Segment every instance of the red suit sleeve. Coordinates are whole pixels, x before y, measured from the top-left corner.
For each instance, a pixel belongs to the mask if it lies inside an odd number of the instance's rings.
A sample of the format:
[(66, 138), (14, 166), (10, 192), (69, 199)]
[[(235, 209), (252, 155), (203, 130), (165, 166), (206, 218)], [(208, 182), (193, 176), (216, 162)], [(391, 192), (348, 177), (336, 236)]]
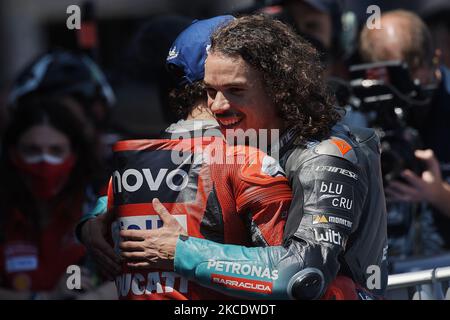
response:
[(236, 194), (236, 205), (239, 213), (249, 215), (251, 234), (253, 244), (257, 246), (280, 245), (282, 242), (284, 227), (292, 197), (292, 193), (283, 170), (277, 161), (273, 158), (258, 150), (253, 148), (245, 147), (246, 161), (241, 165), (237, 175), (235, 176)]

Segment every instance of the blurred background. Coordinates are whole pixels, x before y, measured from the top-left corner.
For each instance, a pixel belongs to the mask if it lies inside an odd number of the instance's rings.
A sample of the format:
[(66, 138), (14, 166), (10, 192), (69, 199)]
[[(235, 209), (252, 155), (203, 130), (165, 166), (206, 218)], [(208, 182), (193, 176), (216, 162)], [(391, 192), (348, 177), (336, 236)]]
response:
[[(172, 18), (200, 19), (219, 14), (230, 13), (251, 12), (258, 8), (275, 5), (281, 1), (233, 0), (218, 0), (214, 1), (200, 0), (185, 1), (181, 0), (131, 0), (127, 1), (115, 0), (92, 0), (91, 4), (97, 32), (97, 40), (94, 45), (97, 61), (106, 74), (117, 96), (117, 106), (113, 112), (113, 124), (127, 132), (141, 136), (153, 135), (166, 126), (167, 120), (162, 113), (158, 95), (158, 79), (165, 74), (157, 74), (163, 62), (157, 60), (164, 58), (166, 47), (177, 32), (177, 27), (165, 26), (164, 20)], [(79, 49), (80, 44), (75, 31), (66, 29), (67, 7), (72, 4), (79, 5), (83, 11), (85, 1), (69, 0), (1, 0), (0, 5), (0, 41), (2, 49), (0, 53), (0, 89), (4, 100), (9, 87), (19, 72), (38, 56), (52, 48)], [(355, 14), (359, 28), (368, 16), (366, 10), (369, 5), (379, 5), (382, 11), (398, 8), (405, 8), (419, 13), (433, 28), (433, 35), (444, 52), (445, 63), (450, 64), (449, 52), (448, 17), (450, 2), (445, 0), (397, 0), (393, 1), (371, 0), (345, 0), (340, 2), (342, 14), (349, 11)], [(145, 43), (145, 56), (136, 61), (133, 43), (138, 31), (147, 25), (148, 37), (154, 41)]]
[[(162, 114), (158, 93), (159, 77), (165, 77), (164, 64), (168, 48), (176, 36), (190, 20), (203, 18), (235, 10), (239, 7), (251, 5), (253, 1), (218, 1), (196, 0), (192, 1), (140, 0), (123, 1), (119, 0), (90, 1), (91, 6), (86, 15), (92, 15), (97, 33), (97, 40), (93, 46), (96, 60), (106, 74), (117, 96), (117, 104), (112, 116), (114, 125), (132, 135), (145, 136), (158, 134), (169, 122)], [(2, 45), (0, 61), (0, 85), (3, 95), (21, 70), (42, 53), (54, 48), (76, 50), (81, 49), (77, 31), (67, 29), (66, 21), (69, 16), (66, 12), (69, 5), (79, 5), (82, 10), (86, 10), (86, 1), (66, 0), (2, 0), (0, 4), (1, 28), (0, 41)], [(138, 54), (133, 43), (138, 32), (146, 28), (149, 40)]]

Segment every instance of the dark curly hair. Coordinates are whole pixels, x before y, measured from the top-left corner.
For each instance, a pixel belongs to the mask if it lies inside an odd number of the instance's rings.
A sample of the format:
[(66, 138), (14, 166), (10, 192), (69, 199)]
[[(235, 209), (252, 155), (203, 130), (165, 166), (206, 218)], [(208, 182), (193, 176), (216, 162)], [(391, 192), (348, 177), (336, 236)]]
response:
[(186, 119), (192, 110), (195, 105), (197, 101), (202, 100), (206, 101), (207, 97), (203, 81), (197, 81), (192, 83), (188, 83), (181, 87), (177, 87), (172, 89), (169, 94), (169, 104), (170, 108), (175, 115), (177, 120)]
[(273, 105), (278, 107), (279, 115), (285, 122), (288, 127), (295, 127), (298, 131), (297, 145), (303, 143), (307, 140), (314, 139), (320, 140), (328, 136), (331, 128), (342, 116), (332, 96), (323, 80), (323, 70), (318, 53), (310, 44), (298, 35), (288, 26), (279, 21), (263, 15), (242, 16), (214, 32), (211, 39), (210, 53), (216, 53), (232, 57), (240, 56), (261, 74), (263, 85), (272, 101)]

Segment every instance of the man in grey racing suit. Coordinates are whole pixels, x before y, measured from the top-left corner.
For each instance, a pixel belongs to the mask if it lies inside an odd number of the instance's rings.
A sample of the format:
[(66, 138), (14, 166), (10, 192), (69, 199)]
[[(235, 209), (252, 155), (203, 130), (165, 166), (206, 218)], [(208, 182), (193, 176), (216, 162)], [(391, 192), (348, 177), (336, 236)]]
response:
[[(245, 297), (311, 299), (320, 297), (337, 274), (346, 276), (376, 295), (382, 295), (387, 284), (386, 237), (386, 222), (384, 196), (381, 187), (378, 138), (372, 130), (363, 129), (350, 133), (345, 127), (337, 125), (333, 128), (330, 138), (320, 142), (309, 142), (305, 148), (293, 145), (295, 134), (289, 139), (289, 132), (284, 136), (286, 143), (280, 148), (281, 160), (294, 194), (286, 225), (283, 247), (248, 248), (229, 245), (221, 245), (207, 240), (181, 236), (177, 243), (174, 262), (174, 271), (205, 286), (217, 289), (219, 283), (222, 292)], [(258, 294), (241, 289), (247, 281), (254, 282), (253, 287), (263, 284), (265, 289)], [(364, 289), (359, 292), (364, 295)]]

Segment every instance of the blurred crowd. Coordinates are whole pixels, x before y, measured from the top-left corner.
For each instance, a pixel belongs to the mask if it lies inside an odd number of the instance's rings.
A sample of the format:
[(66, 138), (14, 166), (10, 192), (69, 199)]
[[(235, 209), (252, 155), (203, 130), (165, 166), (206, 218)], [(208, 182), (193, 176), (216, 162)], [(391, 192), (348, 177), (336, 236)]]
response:
[[(110, 175), (112, 143), (125, 138), (151, 137), (176, 118), (168, 109), (169, 90), (174, 86), (165, 69), (165, 59), (171, 44), (178, 34), (197, 17), (167, 14), (154, 16), (137, 26), (127, 48), (117, 47), (123, 54), (123, 64), (112, 72), (99, 63), (98, 54), (102, 49), (98, 42), (79, 41), (77, 50), (51, 46), (27, 65), (3, 91), (0, 113), (0, 299), (52, 299), (115, 298), (115, 288), (95, 267), (74, 234), (74, 227), (83, 214), (92, 210), (98, 196), (103, 195)], [(450, 261), (446, 256), (450, 247), (450, 150), (447, 139), (450, 135), (450, 4), (446, 1), (432, 1), (416, 12), (381, 5), (381, 17), (372, 17), (373, 12), (362, 14), (352, 10), (347, 1), (331, 0), (285, 0), (281, 1), (255, 1), (253, 5), (232, 14), (261, 13), (288, 23), (320, 52), (330, 88), (336, 95), (336, 101), (346, 109), (345, 124), (377, 128), (381, 138), (383, 174), (388, 213), (389, 256), (391, 271), (395, 273), (395, 262), (413, 258), (443, 256), (439, 263), (448, 265)], [(126, 96), (119, 101), (115, 94), (121, 86), (154, 89), (153, 101), (146, 101), (128, 114)], [(70, 265), (82, 265), (83, 290), (68, 290), (66, 268)], [(147, 106), (161, 123), (149, 130), (140, 130), (140, 111), (148, 114)], [(365, 91), (357, 81), (362, 75), (357, 71), (364, 70), (363, 80), (386, 80), (374, 91)], [(371, 101), (364, 98), (384, 95), (386, 99)], [(124, 73), (120, 81), (110, 82), (111, 78), (117, 79), (118, 70)], [(96, 32), (92, 25), (89, 29), (75, 32)], [(389, 90), (390, 99), (383, 90)]]

